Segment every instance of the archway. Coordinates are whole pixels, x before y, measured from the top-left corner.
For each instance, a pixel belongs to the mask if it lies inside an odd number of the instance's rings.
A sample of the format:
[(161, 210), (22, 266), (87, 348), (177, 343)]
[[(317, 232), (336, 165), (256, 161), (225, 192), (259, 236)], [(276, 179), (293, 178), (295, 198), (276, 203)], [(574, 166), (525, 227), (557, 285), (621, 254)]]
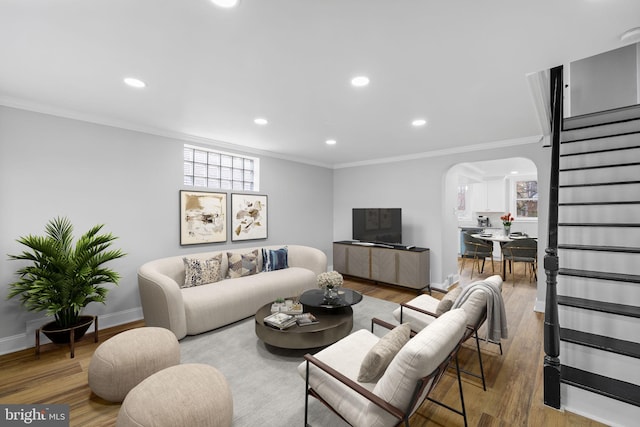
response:
[(458, 267), (457, 261), (460, 250), (460, 230), (464, 227), (479, 227), (477, 217), (482, 215), (490, 224), (483, 224), (482, 228), (502, 229), (501, 216), (509, 211), (517, 218), (512, 227), (512, 231), (522, 231), (533, 237), (539, 237), (538, 214), (533, 210), (537, 205), (537, 192), (529, 203), (516, 193), (517, 183), (538, 181), (537, 167), (530, 159), (519, 157), (509, 158), (460, 163), (451, 167), (447, 172), (445, 178), (445, 192), (443, 214), (443, 250), (446, 255), (443, 259), (444, 288), (457, 279)]

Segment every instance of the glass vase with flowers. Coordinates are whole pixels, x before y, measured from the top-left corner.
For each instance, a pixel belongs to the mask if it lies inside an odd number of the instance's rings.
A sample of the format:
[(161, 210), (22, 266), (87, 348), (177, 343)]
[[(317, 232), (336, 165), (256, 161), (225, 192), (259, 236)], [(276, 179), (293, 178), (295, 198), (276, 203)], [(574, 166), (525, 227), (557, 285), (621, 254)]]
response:
[(338, 298), (338, 289), (342, 286), (343, 282), (343, 276), (336, 271), (331, 271), (322, 273), (317, 276), (317, 283), (319, 288), (323, 289), (325, 298), (330, 301)]
[(510, 212), (500, 217), (502, 221), (504, 229), (504, 235), (509, 237), (511, 225), (515, 218), (512, 216)]

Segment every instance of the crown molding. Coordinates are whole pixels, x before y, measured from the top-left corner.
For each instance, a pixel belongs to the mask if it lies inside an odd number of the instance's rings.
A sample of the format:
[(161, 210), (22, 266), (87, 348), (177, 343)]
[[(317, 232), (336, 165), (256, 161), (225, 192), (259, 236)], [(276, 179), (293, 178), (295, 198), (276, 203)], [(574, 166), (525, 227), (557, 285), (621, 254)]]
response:
[(193, 143), (203, 144), (221, 149), (264, 156), (331, 169), (332, 165), (307, 159), (254, 148), (190, 134), (152, 127), (107, 117), (85, 113), (37, 103), (21, 99), (0, 95), (0, 105), (8, 107), (69, 119), (121, 129)]
[(369, 160), (365, 161), (337, 164), (332, 168), (336, 169), (365, 166), (389, 163), (436, 157), (495, 149), (536, 143), (540, 143), (544, 139), (542, 135), (535, 135), (526, 137), (502, 140), (486, 143), (469, 145), (425, 152), (402, 156)]
[(226, 142), (180, 132), (157, 128), (120, 120), (37, 103), (0, 94), (0, 105), (12, 108), (18, 109), (70, 119), (167, 138), (180, 140), (184, 142), (203, 144), (220, 149), (270, 157), (330, 169), (338, 169), (399, 162), (424, 158), (438, 157), (455, 154), (466, 153), (526, 144), (537, 143), (544, 138), (540, 135), (464, 146), (418, 153), (408, 155), (374, 159), (356, 162), (329, 164), (293, 156), (289, 156), (279, 153)]

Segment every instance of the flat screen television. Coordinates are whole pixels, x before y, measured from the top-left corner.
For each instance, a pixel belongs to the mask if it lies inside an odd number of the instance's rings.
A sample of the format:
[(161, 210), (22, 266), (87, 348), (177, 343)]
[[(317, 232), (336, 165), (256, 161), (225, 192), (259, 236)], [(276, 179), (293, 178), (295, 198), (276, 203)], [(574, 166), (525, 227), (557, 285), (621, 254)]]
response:
[(402, 214), (400, 208), (353, 208), (352, 215), (352, 239), (367, 242), (374, 242), (392, 244), (402, 244)]

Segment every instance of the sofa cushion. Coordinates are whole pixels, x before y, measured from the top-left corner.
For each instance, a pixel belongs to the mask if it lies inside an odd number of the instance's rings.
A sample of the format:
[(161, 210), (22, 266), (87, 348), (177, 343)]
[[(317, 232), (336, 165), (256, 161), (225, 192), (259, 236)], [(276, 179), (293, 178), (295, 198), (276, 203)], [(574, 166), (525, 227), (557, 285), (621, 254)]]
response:
[(229, 278), (236, 278), (255, 274), (257, 273), (258, 257), (258, 251), (257, 249), (247, 253), (237, 253), (229, 252), (227, 253), (228, 259), (228, 272)]
[(181, 287), (183, 288), (195, 286), (199, 286), (205, 284), (217, 282), (223, 278), (221, 273), (222, 253), (220, 253), (208, 259), (189, 258), (185, 257), (183, 259), (185, 271), (185, 278), (184, 283)]
[(288, 249), (285, 245), (285, 247), (275, 250), (268, 249), (262, 248), (263, 267), (263, 271), (265, 272), (278, 270), (288, 268)]
[(436, 309), (435, 313), (439, 316), (448, 311), (452, 308), (453, 304), (461, 293), (463, 287), (459, 286), (454, 289), (446, 293), (444, 297), (441, 300)]
[(358, 382), (376, 382), (384, 372), (391, 361), (404, 345), (409, 341), (411, 330), (409, 323), (405, 323), (396, 327), (383, 336), (369, 351), (362, 362), (358, 377)]

